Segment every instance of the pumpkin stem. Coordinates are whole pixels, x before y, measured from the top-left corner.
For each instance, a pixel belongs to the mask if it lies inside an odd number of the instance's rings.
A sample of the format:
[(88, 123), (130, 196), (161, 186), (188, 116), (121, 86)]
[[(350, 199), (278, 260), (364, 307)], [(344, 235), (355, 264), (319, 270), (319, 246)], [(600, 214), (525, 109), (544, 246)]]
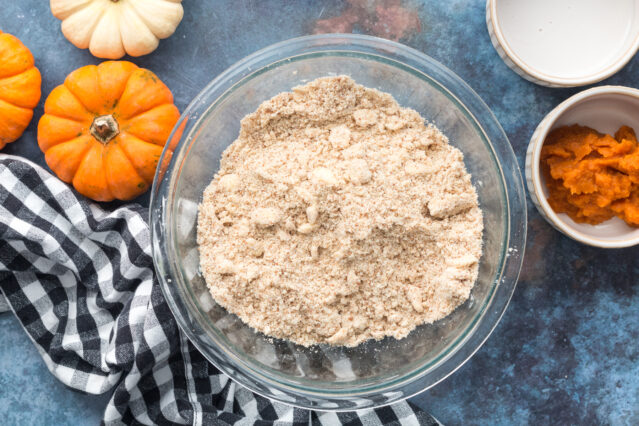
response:
[(99, 116), (94, 119), (90, 129), (91, 134), (101, 143), (106, 144), (114, 138), (119, 134), (119, 127), (117, 122), (112, 115), (102, 115), (104, 116)]

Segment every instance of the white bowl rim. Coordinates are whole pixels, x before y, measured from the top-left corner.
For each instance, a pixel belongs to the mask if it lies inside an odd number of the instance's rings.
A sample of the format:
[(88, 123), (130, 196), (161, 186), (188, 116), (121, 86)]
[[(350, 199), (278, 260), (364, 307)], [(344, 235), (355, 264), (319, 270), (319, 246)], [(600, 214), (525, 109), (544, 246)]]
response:
[(514, 63), (518, 67), (523, 71), (531, 76), (542, 81), (563, 86), (581, 86), (596, 83), (613, 75), (619, 71), (632, 59), (639, 49), (639, 30), (637, 33), (634, 40), (631, 45), (624, 54), (618, 57), (606, 67), (595, 73), (586, 76), (570, 78), (554, 76), (543, 72), (535, 68), (521, 59), (512, 49), (503, 34), (497, 15), (497, 6), (498, 0), (488, 0), (490, 17), (494, 30), (495, 36), (507, 55)]
[(533, 188), (540, 206), (554, 226), (558, 227), (564, 234), (582, 243), (601, 248), (625, 248), (639, 244), (639, 237), (615, 240), (605, 240), (587, 235), (566, 224), (551, 207), (544, 193), (540, 172), (540, 161), (541, 151), (548, 133), (556, 122), (563, 114), (568, 109), (579, 102), (602, 95), (613, 94), (629, 96), (639, 100), (639, 89), (622, 86), (600, 86), (579, 92), (561, 103), (546, 116), (535, 132), (537, 137), (532, 142), (534, 146), (530, 165)]

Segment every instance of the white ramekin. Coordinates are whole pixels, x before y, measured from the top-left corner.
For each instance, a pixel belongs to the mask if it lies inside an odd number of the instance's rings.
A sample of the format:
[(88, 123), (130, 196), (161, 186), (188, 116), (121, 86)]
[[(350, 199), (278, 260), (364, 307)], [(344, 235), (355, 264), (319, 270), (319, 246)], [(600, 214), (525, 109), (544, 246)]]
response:
[[(634, 56), (639, 48), (639, 3), (635, 0), (624, 0), (623, 4), (603, 1), (597, 2), (577, 2), (565, 0), (487, 0), (486, 9), (486, 18), (489, 35), (493, 44), (499, 55), (510, 68), (522, 77), (537, 84), (549, 87), (572, 87), (592, 84), (600, 81), (616, 73)], [(574, 34), (558, 25), (553, 25), (553, 20), (558, 21), (575, 18), (576, 16), (585, 17), (590, 22), (596, 21), (598, 25), (587, 30), (593, 37), (578, 44), (580, 58), (589, 63), (596, 59), (602, 60), (592, 69), (558, 66), (560, 62), (551, 60), (565, 54), (566, 40), (572, 39), (575, 44)], [(605, 29), (612, 26), (626, 32), (622, 35), (608, 35)], [(542, 34), (545, 29), (548, 37), (544, 46), (540, 43), (536, 33)], [(509, 36), (504, 28), (520, 28), (526, 26), (529, 31), (511, 32)], [(615, 8), (623, 6), (628, 9), (629, 14), (619, 9), (614, 14)], [(618, 22), (620, 13), (625, 22)], [(539, 30), (530, 31), (531, 24)], [(530, 10), (537, 12), (532, 17)], [(607, 9), (612, 13), (601, 13)], [(609, 59), (604, 56), (611, 52)], [(548, 63), (554, 64), (550, 70)]]
[(633, 246), (639, 244), (639, 228), (631, 227), (617, 217), (598, 225), (593, 225), (576, 223), (565, 214), (556, 214), (547, 201), (548, 192), (543, 175), (540, 170), (540, 162), (541, 150), (547, 135), (552, 129), (566, 125), (578, 124), (590, 127), (603, 133), (613, 134), (621, 125), (628, 125), (639, 132), (639, 90), (620, 86), (602, 86), (580, 92), (560, 104), (543, 119), (534, 132), (528, 147), (525, 165), (526, 182), (531, 199), (542, 216), (555, 228), (566, 235), (582, 243), (603, 248), (619, 248)]

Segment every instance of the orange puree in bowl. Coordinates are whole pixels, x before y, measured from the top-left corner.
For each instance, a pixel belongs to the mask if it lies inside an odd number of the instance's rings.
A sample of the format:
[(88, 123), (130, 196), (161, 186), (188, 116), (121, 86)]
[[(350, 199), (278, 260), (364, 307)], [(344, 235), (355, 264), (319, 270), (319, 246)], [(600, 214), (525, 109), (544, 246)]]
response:
[(556, 213), (565, 213), (575, 221), (581, 223), (598, 224), (611, 218), (616, 215), (632, 226), (639, 226), (639, 146), (634, 130), (624, 125), (613, 136), (599, 133), (594, 129), (578, 125), (560, 127), (550, 132), (546, 139), (541, 152), (541, 164), (549, 193), (548, 202)]

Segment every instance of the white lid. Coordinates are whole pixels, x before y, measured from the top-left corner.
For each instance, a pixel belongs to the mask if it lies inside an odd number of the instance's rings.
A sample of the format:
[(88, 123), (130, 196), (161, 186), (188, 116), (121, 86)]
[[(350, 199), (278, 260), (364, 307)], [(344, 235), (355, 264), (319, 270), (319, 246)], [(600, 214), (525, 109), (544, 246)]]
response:
[(525, 72), (541, 80), (573, 85), (593, 83), (613, 74), (624, 66), (636, 52), (639, 45), (639, 0), (493, 0), (491, 15), (494, 22), (496, 36), (509, 57)]

